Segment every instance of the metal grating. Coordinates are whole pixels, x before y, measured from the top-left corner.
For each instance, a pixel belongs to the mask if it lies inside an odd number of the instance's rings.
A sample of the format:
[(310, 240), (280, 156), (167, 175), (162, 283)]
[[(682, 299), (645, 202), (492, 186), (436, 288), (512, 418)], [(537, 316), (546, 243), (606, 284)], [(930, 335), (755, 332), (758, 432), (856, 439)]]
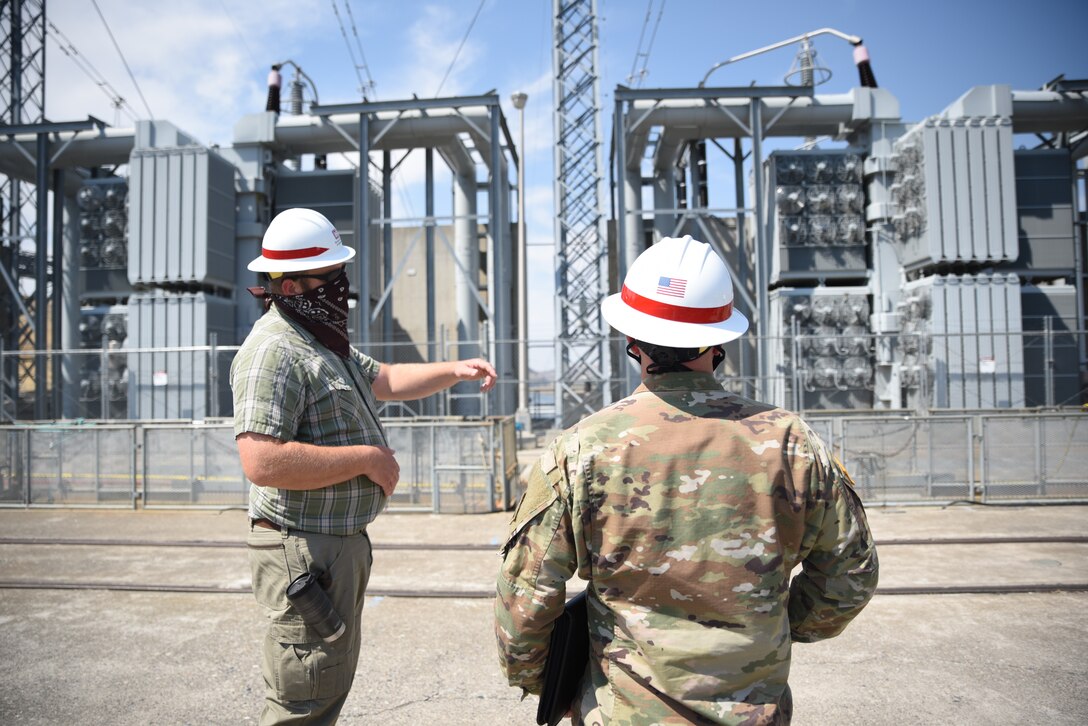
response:
[(555, 115), (556, 282), (556, 427), (563, 428), (610, 402), (608, 348), (599, 307), (608, 290), (606, 272), (607, 243), (604, 228), (603, 166), (598, 65), (598, 42), (595, 0), (554, 1), (554, 52), (553, 56)]

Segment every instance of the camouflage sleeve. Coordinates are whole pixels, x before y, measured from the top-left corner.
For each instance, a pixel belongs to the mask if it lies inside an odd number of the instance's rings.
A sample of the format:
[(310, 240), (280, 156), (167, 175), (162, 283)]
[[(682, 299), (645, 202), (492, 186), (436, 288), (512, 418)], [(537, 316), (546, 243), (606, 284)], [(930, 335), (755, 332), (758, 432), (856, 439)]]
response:
[(806, 517), (803, 569), (791, 582), (788, 609), (792, 639), (796, 642), (814, 642), (838, 635), (865, 606), (875, 592), (878, 578), (877, 554), (861, 501), (852, 488), (852, 481), (840, 462), (827, 454), (822, 444), (811, 441), (816, 456), (811, 468), (810, 488), (812, 508)]
[(527, 489), (513, 518), (506, 544), (502, 550), (503, 564), (498, 578), (495, 608), (495, 624), (501, 668), (511, 686), (521, 687), (524, 693), (540, 694), (542, 677), (552, 627), (565, 602), (566, 582), (575, 572), (576, 560), (567, 495), (569, 490), (552, 450), (546, 450), (540, 461), (531, 469)]

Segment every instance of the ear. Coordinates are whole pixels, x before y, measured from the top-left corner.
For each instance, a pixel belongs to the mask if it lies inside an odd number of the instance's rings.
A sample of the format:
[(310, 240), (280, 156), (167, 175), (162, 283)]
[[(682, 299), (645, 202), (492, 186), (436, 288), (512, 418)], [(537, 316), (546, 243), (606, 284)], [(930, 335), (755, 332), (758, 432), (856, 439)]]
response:
[(642, 352), (639, 348), (635, 339), (630, 336), (625, 336), (629, 347), (631, 351), (641, 356)]
[(299, 294), (304, 291), (298, 281), (292, 278), (283, 278), (280, 282), (281, 295), (290, 296)]

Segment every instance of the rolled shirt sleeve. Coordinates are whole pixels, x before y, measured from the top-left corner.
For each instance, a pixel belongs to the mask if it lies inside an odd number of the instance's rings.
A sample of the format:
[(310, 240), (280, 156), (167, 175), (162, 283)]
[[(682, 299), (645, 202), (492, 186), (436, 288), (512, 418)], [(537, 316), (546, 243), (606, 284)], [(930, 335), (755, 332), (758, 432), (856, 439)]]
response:
[(294, 440), (306, 404), (305, 381), (300, 374), (295, 359), (285, 353), (274, 338), (259, 345), (241, 349), (232, 364), (231, 379), (234, 401), (234, 427), (236, 436), (248, 432), (271, 436), (283, 440)]

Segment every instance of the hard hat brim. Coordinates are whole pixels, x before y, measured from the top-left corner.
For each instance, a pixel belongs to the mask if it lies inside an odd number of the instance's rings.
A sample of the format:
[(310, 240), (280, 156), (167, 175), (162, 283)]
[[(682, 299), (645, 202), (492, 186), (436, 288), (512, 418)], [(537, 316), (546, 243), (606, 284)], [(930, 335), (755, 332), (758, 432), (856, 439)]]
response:
[(260, 272), (296, 272), (310, 270), (348, 262), (353, 259), (356, 253), (353, 248), (343, 245), (330, 248), (319, 256), (296, 259), (275, 260), (263, 256), (259, 256), (248, 264), (247, 268), (251, 271)]
[(678, 348), (696, 348), (723, 344), (739, 338), (749, 329), (749, 322), (745, 315), (734, 309), (726, 320), (716, 323), (688, 323), (662, 319), (633, 309), (622, 300), (619, 293), (605, 299), (601, 306), (602, 315), (613, 328), (626, 335), (643, 342)]

